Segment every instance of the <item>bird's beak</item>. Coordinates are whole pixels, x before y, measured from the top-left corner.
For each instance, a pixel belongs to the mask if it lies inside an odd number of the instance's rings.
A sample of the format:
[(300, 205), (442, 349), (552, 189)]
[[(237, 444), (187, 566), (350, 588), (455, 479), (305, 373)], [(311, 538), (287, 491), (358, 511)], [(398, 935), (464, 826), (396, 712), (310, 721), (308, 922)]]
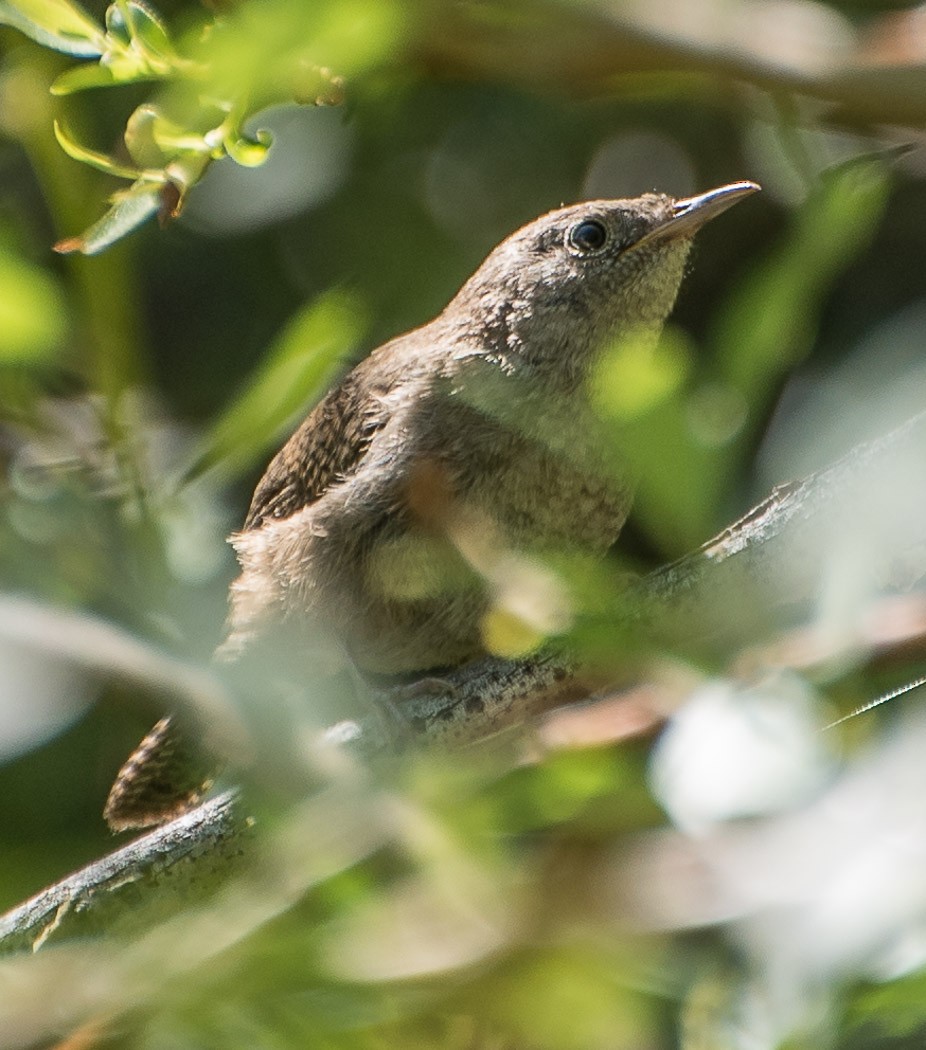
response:
[(751, 181), (742, 181), (723, 186), (693, 197), (678, 200), (673, 204), (671, 217), (649, 232), (633, 245), (634, 249), (656, 240), (670, 239), (691, 237), (704, 225), (742, 199), (760, 190), (761, 186)]

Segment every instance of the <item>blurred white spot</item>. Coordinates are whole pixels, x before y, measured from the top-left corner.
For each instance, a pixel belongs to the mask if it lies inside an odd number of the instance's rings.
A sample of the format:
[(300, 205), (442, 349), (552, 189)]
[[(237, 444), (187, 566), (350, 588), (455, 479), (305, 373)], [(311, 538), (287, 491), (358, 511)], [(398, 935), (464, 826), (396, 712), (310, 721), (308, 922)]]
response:
[(830, 767), (809, 687), (798, 677), (782, 674), (749, 688), (716, 679), (699, 688), (670, 722), (654, 749), (649, 772), (652, 790), (677, 826), (693, 832), (708, 830), (711, 825), (734, 818), (773, 812), (797, 804), (819, 789)]
[(89, 681), (64, 662), (53, 659), (46, 653), (0, 640), (0, 761), (7, 761), (53, 735), (78, 717), (91, 701), (92, 697)]
[[(926, 514), (926, 493), (922, 484), (924, 455), (923, 441), (902, 442), (890, 457), (882, 456), (868, 469), (862, 461), (840, 481), (840, 511), (807, 524), (821, 533), (815, 540), (824, 556), (814, 564), (782, 565), (781, 572), (813, 579), (817, 605), (817, 629), (834, 644), (841, 638), (847, 647), (857, 646), (873, 598), (889, 587), (910, 587), (922, 573), (913, 556), (922, 545), (921, 524)], [(920, 301), (874, 330), (842, 364), (824, 374), (793, 380), (787, 389), (761, 451), (762, 477), (778, 479), (801, 476), (830, 465), (857, 443), (882, 436), (921, 411), (926, 372), (922, 352), (922, 332), (926, 317), (926, 301)]]
[(361, 903), (347, 919), (332, 925), (326, 933), (324, 959), (333, 972), (343, 978), (362, 981), (391, 981), (422, 977), (474, 965), (504, 948), (513, 935), (517, 916), (505, 894), (491, 894), (485, 884), (475, 894), (465, 872), (461, 872), (461, 885), (455, 886), (449, 881), (419, 876), (394, 884), (385, 894), (373, 896)]
[(862, 335), (850, 352), (839, 363), (813, 373), (805, 370), (789, 381), (770, 425), (761, 452), (764, 487), (769, 479), (799, 476), (824, 467), (863, 440), (880, 437), (922, 411), (926, 376), (926, 358), (923, 353), (923, 333), (926, 328), (926, 297), (911, 304)]
[(527, 220), (544, 201), (550, 208), (558, 203), (564, 185), (571, 185), (572, 174), (568, 154), (555, 139), (555, 130), (549, 129), (542, 135), (537, 132), (532, 103), (525, 103), (527, 109), (488, 106), (452, 124), (428, 157), (423, 188), (425, 204), (437, 224), (454, 238), (480, 246), (497, 241), (516, 224), (517, 217)]
[(622, 14), (640, 27), (671, 40), (772, 69), (814, 76), (824, 75), (849, 60), (855, 47), (855, 35), (850, 22), (831, 7), (812, 0), (629, 0), (622, 8)]
[(762, 63), (804, 73), (821, 75), (837, 67), (850, 58), (855, 42), (854, 33), (848, 20), (831, 7), (813, 0), (755, 0), (740, 4), (732, 29), (735, 34), (735, 49)]
[(680, 197), (689, 195), (695, 190), (695, 178), (691, 161), (686, 151), (670, 137), (650, 132), (631, 132), (609, 138), (601, 144), (593, 157), (584, 181), (582, 193), (588, 199), (606, 199), (637, 196), (648, 191), (656, 190)]
[(267, 225), (296, 214), (327, 199), (334, 194), (345, 177), (352, 141), (352, 134), (339, 110), (291, 105), (270, 109), (248, 123), (247, 130), (252, 133), (258, 128), (267, 128), (274, 136), (266, 162), (255, 168), (242, 167), (228, 158), (213, 164), (191, 195), (181, 219), (205, 232), (218, 234), (235, 233)]
[(708, 382), (693, 392), (686, 405), (686, 418), (689, 430), (696, 441), (707, 447), (720, 447), (732, 441), (741, 430), (747, 418), (748, 406), (742, 393), (733, 386), (716, 382)]

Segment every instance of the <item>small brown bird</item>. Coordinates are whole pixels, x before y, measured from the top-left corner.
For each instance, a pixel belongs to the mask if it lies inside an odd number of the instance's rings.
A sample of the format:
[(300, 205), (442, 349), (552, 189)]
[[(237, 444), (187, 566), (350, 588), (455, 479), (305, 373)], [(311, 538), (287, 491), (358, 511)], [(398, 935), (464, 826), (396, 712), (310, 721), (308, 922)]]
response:
[[(555, 552), (603, 553), (616, 539), (632, 503), (632, 483), (603, 440), (592, 388), (603, 351), (623, 337), (656, 336), (675, 302), (693, 236), (705, 223), (760, 187), (741, 181), (681, 201), (662, 194), (580, 203), (548, 213), (515, 232), (492, 251), (438, 318), (375, 349), (320, 402), (268, 467), (254, 494), (242, 531), (232, 537), (242, 571), (232, 586), (228, 636), (218, 655), (229, 660), (256, 644), (284, 651), (303, 650), (311, 663), (319, 638), (328, 639), (366, 673), (406, 676), (459, 665), (486, 653), (485, 623), (509, 567)], [(128, 826), (118, 812), (119, 780), (105, 813), (113, 826)], [(145, 744), (125, 766), (137, 773)]]

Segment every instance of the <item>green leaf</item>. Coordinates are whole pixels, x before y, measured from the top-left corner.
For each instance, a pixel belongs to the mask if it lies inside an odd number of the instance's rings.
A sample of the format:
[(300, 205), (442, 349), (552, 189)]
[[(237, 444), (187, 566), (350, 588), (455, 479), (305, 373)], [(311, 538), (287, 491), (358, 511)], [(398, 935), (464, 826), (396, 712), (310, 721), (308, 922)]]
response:
[(243, 135), (231, 134), (225, 139), (224, 145), (229, 156), (240, 165), (246, 167), (257, 167), (264, 163), (266, 159), (273, 140), (272, 134), (266, 129), (259, 129), (253, 139)]
[(119, 163), (107, 155), (94, 151), (76, 142), (58, 121), (54, 121), (54, 131), (59, 144), (67, 155), (98, 170), (121, 178), (138, 179), (142, 173), (139, 169), (126, 166)]
[[(203, 135), (179, 125), (164, 116), (158, 107), (147, 103), (138, 107), (129, 118), (124, 135), (126, 146), (133, 160), (143, 169), (163, 169), (170, 160), (189, 154), (211, 157), (215, 152)], [(196, 163), (201, 171), (204, 166), (202, 161), (197, 159)]]
[(889, 183), (884, 167), (866, 158), (863, 162), (834, 169), (825, 176), (813, 196), (803, 205), (775, 253), (738, 283), (715, 324), (711, 339), (723, 378), (738, 388), (758, 408), (774, 391), (773, 381), (803, 358), (811, 346), (823, 297), (832, 283), (871, 238), (886, 205)]
[(0, 364), (33, 362), (46, 358), (60, 346), (66, 333), (66, 309), (64, 299), (57, 284), (49, 274), (23, 260), (5, 248), (0, 247)]
[(345, 77), (356, 76), (378, 65), (401, 45), (407, 12), (405, 6), (388, 0), (348, 0), (295, 4), (288, 0), (267, 0), (260, 4), (239, 4), (198, 46), (204, 68), (202, 92), (215, 99), (248, 99), (251, 113), (276, 103), (327, 95), (332, 85), (331, 75), (322, 71), (333, 69)]
[(153, 11), (138, 0), (116, 0), (106, 11), (107, 49), (102, 62), (115, 68), (117, 77), (123, 81), (170, 76), (177, 71), (180, 61), (173, 48), (165, 27)]
[(118, 195), (109, 211), (99, 220), (80, 236), (66, 239), (55, 245), (55, 251), (64, 254), (79, 252), (85, 255), (97, 254), (141, 225), (161, 209), (165, 187), (164, 183), (153, 183), (147, 179), (139, 179), (130, 189)]
[(775, 249), (757, 266), (737, 280), (717, 316), (702, 353), (712, 366), (701, 387), (658, 407), (636, 427), (636, 421), (621, 434), (625, 453), (640, 480), (634, 514), (669, 556), (676, 554), (700, 542), (718, 526), (717, 511), (747, 447), (751, 431), (761, 421), (785, 374), (811, 349), (821, 311), (834, 281), (868, 243), (883, 212), (889, 187), (885, 167), (869, 158), (825, 173), (812, 196), (792, 215)]
[(54, 96), (64, 96), (84, 90), (100, 87), (107, 87), (119, 83), (109, 66), (97, 64), (79, 66), (66, 71), (57, 77), (51, 85), (50, 90)]
[(171, 64), (175, 61), (177, 57), (170, 40), (165, 26), (154, 11), (139, 0), (129, 0), (124, 5), (124, 10), (128, 20), (128, 29), (134, 43), (151, 59)]
[(129, 47), (131, 40), (128, 24), (125, 16), (124, 5), (117, 0), (106, 9), (105, 16), (105, 21), (107, 33), (111, 40), (124, 47)]
[(241, 393), (212, 426), (187, 474), (191, 478), (209, 469), (218, 468), (230, 475), (250, 467), (276, 444), (308, 407), (318, 400), (345, 359), (355, 355), (365, 324), (365, 312), (357, 298), (339, 289), (324, 294), (301, 309), (291, 320), (268, 352), (263, 362)]
[(593, 389), (597, 404), (603, 415), (625, 421), (640, 417), (676, 392), (687, 378), (692, 355), (684, 334), (672, 327), (667, 327), (655, 341), (644, 333), (630, 333), (605, 352), (593, 380)]
[(65, 53), (81, 57), (99, 57), (105, 49), (104, 33), (94, 20), (77, 4), (68, 0), (0, 0), (0, 23), (12, 26), (40, 44)]

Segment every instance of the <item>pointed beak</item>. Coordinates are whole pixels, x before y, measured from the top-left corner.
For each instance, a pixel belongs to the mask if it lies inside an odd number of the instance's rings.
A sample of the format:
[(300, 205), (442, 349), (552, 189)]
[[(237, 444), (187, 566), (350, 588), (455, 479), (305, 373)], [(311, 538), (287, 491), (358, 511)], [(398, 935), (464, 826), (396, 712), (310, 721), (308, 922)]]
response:
[(749, 180), (726, 185), (696, 196), (678, 200), (672, 206), (672, 216), (640, 239), (632, 247), (636, 248), (655, 240), (691, 237), (704, 225), (742, 199), (759, 191), (761, 187), (756, 183)]

